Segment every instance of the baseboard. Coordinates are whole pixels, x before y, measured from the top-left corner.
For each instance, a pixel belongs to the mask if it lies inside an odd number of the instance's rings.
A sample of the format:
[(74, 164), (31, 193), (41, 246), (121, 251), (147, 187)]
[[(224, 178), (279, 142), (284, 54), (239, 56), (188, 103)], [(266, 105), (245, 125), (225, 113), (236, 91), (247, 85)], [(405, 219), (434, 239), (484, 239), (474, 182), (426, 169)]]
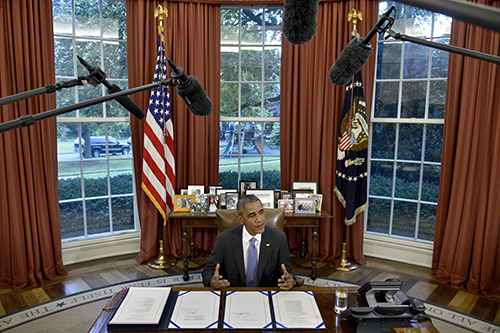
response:
[(140, 249), (140, 233), (135, 233), (133, 234), (129, 234), (83, 241), (72, 243), (67, 243), (62, 245), (63, 264), (67, 265), (98, 259), (134, 253), (138, 253)]
[(396, 261), (419, 266), (430, 268), (432, 264), (433, 244), (418, 242), (390, 237), (386, 237), (365, 233), (363, 251), (366, 256), (368, 256), (390, 260)]

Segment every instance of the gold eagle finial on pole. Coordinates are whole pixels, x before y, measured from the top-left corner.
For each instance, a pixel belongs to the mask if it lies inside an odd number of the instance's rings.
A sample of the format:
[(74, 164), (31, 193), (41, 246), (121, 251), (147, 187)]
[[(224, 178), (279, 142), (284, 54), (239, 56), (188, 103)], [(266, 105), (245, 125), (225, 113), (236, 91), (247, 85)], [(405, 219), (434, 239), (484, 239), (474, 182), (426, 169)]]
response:
[(360, 37), (357, 31), (358, 18), (361, 22), (362, 20), (362, 12), (357, 10), (353, 8), (348, 14), (348, 22), (350, 22), (352, 18), (353, 23), (353, 27), (352, 36), (356, 36)]
[(155, 10), (155, 18), (158, 18), (159, 20), (159, 26), (162, 27), (164, 17), (163, 16), (164, 14), (167, 18), (168, 16), (168, 10), (165, 8), (164, 10), (163, 7), (160, 5), (158, 5)]

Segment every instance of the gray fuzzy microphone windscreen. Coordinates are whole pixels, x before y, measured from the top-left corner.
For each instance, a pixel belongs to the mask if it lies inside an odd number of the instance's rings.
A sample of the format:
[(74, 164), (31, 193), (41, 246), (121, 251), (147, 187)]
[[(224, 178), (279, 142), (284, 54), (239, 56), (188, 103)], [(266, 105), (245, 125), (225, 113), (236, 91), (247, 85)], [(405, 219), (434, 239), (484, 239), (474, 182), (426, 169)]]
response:
[(301, 45), (312, 40), (316, 32), (318, 24), (317, 18), (319, 7), (319, 0), (284, 0), (283, 19), (283, 34), (289, 42), (295, 45)]
[(332, 66), (328, 75), (331, 82), (337, 86), (344, 86), (349, 83), (352, 78), (362, 67), (368, 60), (372, 52), (372, 47), (370, 43), (364, 44), (363, 42), (363, 38), (358, 37), (354, 37), (343, 50)]

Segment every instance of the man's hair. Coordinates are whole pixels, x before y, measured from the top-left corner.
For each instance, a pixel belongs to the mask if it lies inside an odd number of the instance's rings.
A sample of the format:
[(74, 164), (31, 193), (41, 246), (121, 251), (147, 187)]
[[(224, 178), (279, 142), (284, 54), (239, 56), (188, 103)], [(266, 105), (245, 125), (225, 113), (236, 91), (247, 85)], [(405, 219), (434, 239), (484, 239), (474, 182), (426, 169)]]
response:
[(241, 197), (238, 201), (237, 206), (237, 212), (240, 217), (242, 213), (245, 205), (251, 203), (255, 202), (259, 202), (262, 206), (262, 203), (260, 199), (256, 196), (252, 194), (250, 195), (245, 195)]

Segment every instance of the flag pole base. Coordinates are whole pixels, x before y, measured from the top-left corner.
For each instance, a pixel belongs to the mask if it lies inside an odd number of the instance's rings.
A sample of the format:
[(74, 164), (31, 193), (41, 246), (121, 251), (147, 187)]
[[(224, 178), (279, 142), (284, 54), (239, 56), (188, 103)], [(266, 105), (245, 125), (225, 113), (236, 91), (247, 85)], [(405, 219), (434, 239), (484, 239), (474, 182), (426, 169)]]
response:
[(158, 256), (156, 259), (152, 259), (148, 261), (148, 266), (152, 269), (162, 269), (166, 268), (170, 266), (174, 266), (176, 264), (176, 260), (172, 257), (167, 258), (170, 260), (167, 260), (164, 254), (163, 241), (164, 240), (160, 240), (159, 243), (160, 251)]
[[(346, 258), (346, 242), (342, 243), (342, 251), (341, 258), (339, 259), (335, 259), (335, 266), (337, 270), (346, 272), (349, 271), (353, 271), (357, 269), (358, 265), (350, 263)], [(334, 266), (330, 264), (330, 266), (332, 266), (333, 267)]]

